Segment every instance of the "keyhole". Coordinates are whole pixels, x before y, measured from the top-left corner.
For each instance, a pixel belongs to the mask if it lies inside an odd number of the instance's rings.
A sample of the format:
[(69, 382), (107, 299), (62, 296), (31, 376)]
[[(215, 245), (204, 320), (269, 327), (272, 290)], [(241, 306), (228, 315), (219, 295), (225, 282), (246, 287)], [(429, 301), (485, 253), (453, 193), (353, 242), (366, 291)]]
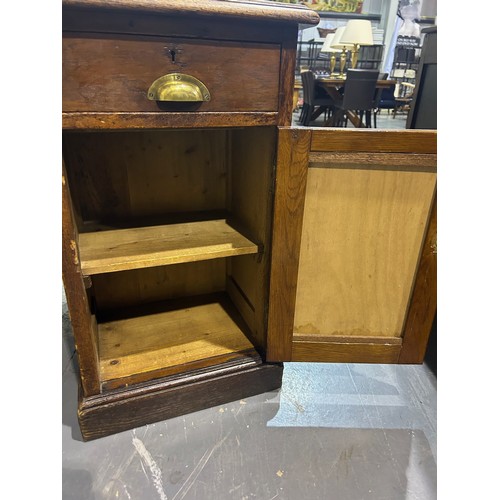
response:
[(172, 62), (175, 63), (176, 51), (172, 49), (169, 50), (169, 51), (171, 58)]

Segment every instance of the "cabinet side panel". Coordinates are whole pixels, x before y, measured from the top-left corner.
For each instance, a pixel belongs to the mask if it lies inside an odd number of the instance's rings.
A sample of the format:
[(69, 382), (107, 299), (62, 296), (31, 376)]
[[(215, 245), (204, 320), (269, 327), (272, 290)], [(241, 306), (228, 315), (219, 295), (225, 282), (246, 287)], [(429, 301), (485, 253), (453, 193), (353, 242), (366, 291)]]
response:
[(302, 337), (310, 336), (312, 341), (315, 336), (366, 338), (401, 337), (405, 318), (436, 183), (436, 174), (426, 170), (400, 169), (386, 165), (347, 165), (326, 163), (309, 169), (308, 174), (297, 289), (297, 306), (295, 311), (294, 332)]
[(77, 233), (73, 218), (71, 201), (66, 172), (63, 164), (62, 183), (62, 263), (63, 279), (68, 307), (79, 363), (81, 381), (83, 392), (86, 396), (99, 394), (100, 390), (97, 355), (96, 325), (89, 306), (87, 294), (81, 275), (77, 245)]
[(271, 237), (273, 166), (275, 157), (276, 135), (275, 128), (260, 127), (243, 130), (234, 130), (231, 139), (231, 170), (229, 187), (230, 197), (230, 209), (232, 217), (240, 225), (243, 233), (258, 244), (261, 250), (259, 254), (232, 258), (228, 270), (228, 290), (240, 312), (247, 322), (252, 331), (254, 341), (261, 351), (265, 349), (267, 324), (267, 307), (269, 291), (269, 272)]

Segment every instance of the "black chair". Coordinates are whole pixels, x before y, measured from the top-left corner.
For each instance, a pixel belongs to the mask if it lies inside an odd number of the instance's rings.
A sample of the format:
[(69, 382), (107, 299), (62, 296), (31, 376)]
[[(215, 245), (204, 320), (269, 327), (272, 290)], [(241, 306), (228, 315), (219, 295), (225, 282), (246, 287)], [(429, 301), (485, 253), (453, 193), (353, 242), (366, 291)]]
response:
[(394, 115), (397, 105), (395, 94), (395, 90), (396, 85), (394, 84), (390, 86), (379, 90), (377, 94), (375, 109), (374, 114), (374, 125), (376, 129), (376, 120), (377, 114), (383, 109), (391, 110)]
[(334, 101), (335, 106), (333, 120), (334, 126), (347, 126), (347, 111), (356, 112), (362, 123), (364, 114), (366, 117), (365, 122), (367, 127), (371, 127), (371, 111), (375, 108), (376, 86), (379, 72), (375, 70), (348, 69), (343, 91), (342, 97)]
[(301, 114), (299, 120), (300, 124), (307, 127), (311, 121), (316, 119), (323, 113), (325, 113), (325, 120), (332, 111), (334, 102), (324, 89), (320, 88), (315, 85), (315, 76), (311, 70), (305, 70), (301, 72), (301, 76), (303, 89), (303, 105)]

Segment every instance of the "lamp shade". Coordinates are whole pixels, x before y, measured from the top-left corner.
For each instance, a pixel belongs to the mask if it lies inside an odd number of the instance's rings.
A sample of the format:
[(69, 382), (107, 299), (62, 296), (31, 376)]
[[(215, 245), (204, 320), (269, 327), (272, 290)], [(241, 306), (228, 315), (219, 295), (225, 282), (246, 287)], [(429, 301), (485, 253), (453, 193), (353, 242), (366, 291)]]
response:
[(338, 50), (331, 45), (334, 40), (335, 35), (336, 37), (336, 33), (331, 33), (326, 36), (326, 37), (325, 41), (322, 46), (320, 51), (323, 52), (337, 52)]
[(334, 37), (331, 44), (334, 47), (342, 48), (345, 44), (340, 44), (340, 41), (343, 35), (345, 30), (345, 26), (342, 26), (338, 28), (334, 34)]
[(369, 20), (349, 20), (342, 35), (340, 41), (341, 44), (374, 45), (373, 44), (373, 35), (371, 23)]

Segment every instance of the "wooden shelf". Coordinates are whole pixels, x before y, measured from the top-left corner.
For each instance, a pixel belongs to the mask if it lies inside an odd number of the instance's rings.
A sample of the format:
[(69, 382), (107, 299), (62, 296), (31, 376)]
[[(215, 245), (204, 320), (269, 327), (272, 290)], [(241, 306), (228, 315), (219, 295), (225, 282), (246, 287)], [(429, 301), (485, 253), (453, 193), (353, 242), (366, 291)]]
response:
[(122, 383), (108, 384), (107, 388), (119, 386), (129, 382), (135, 382), (150, 379), (157, 375), (164, 376), (198, 368), (206, 368), (238, 357), (247, 359), (259, 357), (253, 346), (244, 333), (245, 325), (241, 317), (225, 294), (213, 294), (192, 298), (175, 300), (127, 311), (128, 315), (134, 314), (134, 316), (110, 320), (98, 323), (98, 342), (101, 384), (111, 380), (121, 379)]
[(82, 273), (88, 275), (204, 260), (232, 256), (258, 253), (258, 246), (229, 225), (225, 219), (206, 221), (113, 230), (80, 234), (79, 244)]

